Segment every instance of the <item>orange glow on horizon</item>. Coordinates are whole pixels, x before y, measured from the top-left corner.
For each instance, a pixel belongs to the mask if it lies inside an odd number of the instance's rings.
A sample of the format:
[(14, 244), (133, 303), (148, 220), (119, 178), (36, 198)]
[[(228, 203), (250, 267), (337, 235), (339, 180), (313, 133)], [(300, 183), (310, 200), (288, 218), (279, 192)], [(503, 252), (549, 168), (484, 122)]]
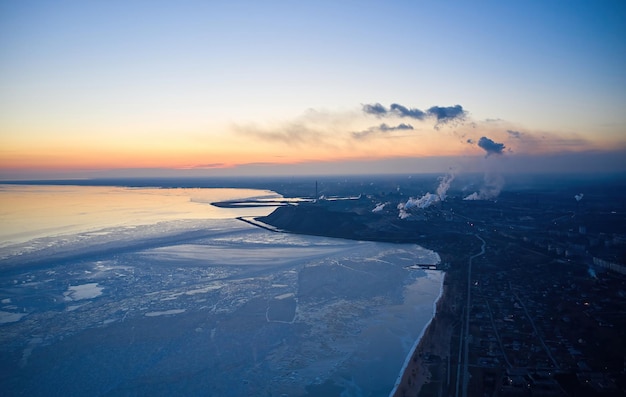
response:
[(390, 145), (383, 144), (330, 150), (315, 148), (307, 149), (298, 147), (275, 148), (260, 146), (250, 145), (249, 149), (221, 151), (185, 150), (133, 150), (129, 148), (119, 149), (104, 148), (100, 149), (93, 148), (56, 150), (32, 150), (27, 153), (0, 156), (0, 169), (47, 170), (95, 170), (147, 168), (190, 169), (210, 169), (229, 168), (249, 164), (268, 164), (285, 165), (312, 162), (320, 162), (387, 159), (397, 157), (433, 157), (455, 155), (468, 155), (467, 151), (435, 151), (429, 146), (415, 147), (411, 145), (399, 145), (395, 148)]
[[(184, 170), (205, 169), (224, 169), (251, 164), (265, 164), (286, 165), (313, 162), (333, 162), (389, 159), (394, 158), (422, 158), (455, 156), (468, 157), (481, 157), (485, 154), (477, 148), (466, 145), (456, 145), (443, 150), (435, 150), (436, 143), (420, 145), (392, 145), (381, 141), (380, 144), (361, 147), (356, 146), (350, 150), (346, 149), (326, 150), (306, 150), (294, 147), (280, 155), (278, 150), (252, 151), (204, 152), (200, 150), (173, 151), (157, 150), (145, 151), (101, 149), (68, 150), (51, 152), (47, 151), (25, 153), (10, 155), (5, 154), (0, 159), (0, 169), (6, 171), (87, 171), (121, 169), (146, 169), (155, 168)], [(548, 149), (538, 151), (533, 154), (540, 155), (552, 152)], [(582, 150), (572, 150), (573, 154)], [(521, 152), (513, 152), (519, 154), (529, 154)]]
[[(478, 129), (440, 130), (424, 127), (409, 132), (395, 133), (374, 133), (364, 138), (355, 138), (351, 131), (362, 129), (355, 127), (343, 127), (336, 131), (331, 127), (315, 130), (315, 135), (304, 133), (292, 141), (293, 136), (288, 134), (280, 135), (280, 129), (268, 129), (265, 134), (258, 134), (227, 131), (202, 134), (149, 134), (142, 132), (137, 135), (88, 135), (56, 136), (50, 133), (37, 138), (28, 134), (17, 134), (0, 136), (0, 170), (5, 173), (66, 171), (70, 172), (136, 169), (213, 170), (234, 168), (238, 166), (259, 164), (284, 165), (319, 162), (366, 161), (399, 158), (482, 157), (486, 153), (475, 144), (478, 137), (485, 134), (498, 142), (504, 142), (509, 155), (548, 155), (552, 153), (574, 153), (592, 150), (602, 151), (613, 150), (624, 146), (623, 142), (593, 141), (575, 136), (526, 132), (523, 139), (513, 139), (507, 134), (508, 125), (491, 125), (487, 124)], [(468, 142), (468, 137), (472, 137), (472, 142)]]

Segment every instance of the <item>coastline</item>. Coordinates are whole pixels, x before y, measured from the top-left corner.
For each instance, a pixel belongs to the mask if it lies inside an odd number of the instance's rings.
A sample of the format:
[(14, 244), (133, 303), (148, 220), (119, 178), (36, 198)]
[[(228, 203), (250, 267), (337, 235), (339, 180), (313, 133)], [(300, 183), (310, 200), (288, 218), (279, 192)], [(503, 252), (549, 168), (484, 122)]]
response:
[[(442, 271), (444, 275), (441, 282), (439, 293), (433, 304), (432, 316), (424, 326), (405, 358), (392, 389), (388, 397), (418, 396), (423, 386), (431, 381), (432, 375), (429, 369), (431, 355), (448, 359), (450, 355), (450, 342), (452, 334), (450, 316), (451, 309), (448, 304), (451, 300), (450, 271)], [(265, 221), (269, 217), (238, 217), (237, 219), (254, 226), (278, 233), (298, 233)], [(440, 258), (442, 264), (441, 253), (437, 252)], [(345, 237), (338, 237), (332, 236), (336, 238), (347, 238)], [(414, 241), (417, 245), (424, 246)], [(447, 260), (449, 255), (445, 255)]]
[[(423, 343), (424, 337), (435, 320), (437, 316), (439, 303), (444, 295), (445, 282), (447, 275), (444, 271), (444, 276), (441, 282), (439, 294), (433, 303), (433, 313), (429, 321), (426, 323), (417, 339), (415, 341), (406, 357), (402, 367), (401, 368), (395, 383), (389, 395), (391, 397), (398, 395), (398, 391), (402, 385), (410, 385), (407, 374), (415, 368), (418, 367), (422, 367), (421, 362), (417, 353), (423, 349)], [(421, 386), (421, 384), (418, 388), (418, 393)]]
[(436, 369), (444, 362), (448, 362), (450, 358), (452, 329), (452, 320), (450, 303), (453, 299), (451, 295), (452, 291), (450, 284), (450, 274), (446, 272), (442, 285), (441, 293), (435, 304), (435, 313), (424, 329), (414, 348), (409, 355), (392, 391), (388, 396), (392, 397), (419, 396), (425, 386), (431, 383), (444, 381), (435, 377), (443, 375)]
[(423, 245), (438, 252), (445, 264), (445, 276), (443, 282), (442, 293), (436, 303), (436, 312), (416, 347), (411, 353), (409, 364), (401, 375), (400, 384), (389, 397), (446, 395), (450, 385), (454, 383), (456, 377), (451, 368), (456, 362), (456, 350), (452, 340), (459, 334), (459, 309), (463, 304), (461, 298), (464, 284), (459, 282), (466, 277), (463, 267), (457, 264), (465, 262), (465, 253), (473, 251), (476, 243), (466, 235), (460, 235), (455, 244), (446, 246), (432, 239), (425, 239)]
[(451, 342), (458, 331), (459, 308), (463, 304), (459, 300), (459, 293), (464, 291), (464, 274), (467, 252), (473, 252), (476, 247), (476, 238), (464, 229), (437, 219), (431, 223), (432, 228), (422, 230), (420, 235), (408, 224), (400, 223), (392, 219), (381, 225), (379, 218), (370, 216), (368, 212), (359, 212), (359, 206), (344, 208), (332, 203), (320, 203), (316, 205), (282, 206), (267, 216), (254, 218), (256, 222), (267, 224), (283, 232), (360, 240), (399, 243), (414, 243), (438, 253), (445, 273), (442, 290), (435, 304), (435, 313), (423, 329), (421, 337), (416, 340), (412, 352), (404, 359), (404, 364), (390, 393), (389, 397), (442, 395), (456, 379), (449, 367), (456, 362), (455, 349)]

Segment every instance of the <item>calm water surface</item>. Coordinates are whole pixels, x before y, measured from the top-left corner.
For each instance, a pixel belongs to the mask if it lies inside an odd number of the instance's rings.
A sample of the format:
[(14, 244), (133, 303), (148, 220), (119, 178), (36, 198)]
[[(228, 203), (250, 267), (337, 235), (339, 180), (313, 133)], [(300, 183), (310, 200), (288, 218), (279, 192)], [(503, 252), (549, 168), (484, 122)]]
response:
[(74, 186), (38, 186), (0, 185), (0, 241), (3, 245), (27, 241), (33, 238), (92, 230), (96, 230), (108, 227), (141, 225), (171, 220), (188, 219), (226, 219), (238, 216), (260, 216), (269, 214), (274, 208), (243, 208), (235, 210), (211, 206), (211, 202), (224, 201), (239, 198), (264, 197), (282, 197), (272, 191), (240, 189), (178, 189)]

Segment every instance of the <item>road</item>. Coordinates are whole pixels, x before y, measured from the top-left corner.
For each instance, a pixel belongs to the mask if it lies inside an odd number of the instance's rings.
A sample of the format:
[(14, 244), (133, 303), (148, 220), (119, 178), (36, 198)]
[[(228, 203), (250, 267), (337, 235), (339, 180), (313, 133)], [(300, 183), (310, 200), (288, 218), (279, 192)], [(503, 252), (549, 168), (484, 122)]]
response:
[[(474, 259), (485, 254), (486, 244), (485, 240), (478, 235), (475, 235), (482, 243), (480, 252), (471, 256), (468, 261), (467, 290), (464, 326), (463, 337), (463, 355), (462, 360), (463, 370), (462, 374), (463, 382), (463, 388), (462, 393), (463, 397), (467, 397), (467, 391), (469, 382), (468, 357), (469, 325), (471, 306), (471, 279), (472, 263)], [(459, 397), (460, 381), (460, 377), (457, 370), (456, 391), (455, 395)], [(460, 369), (461, 362), (460, 361), (458, 369)]]

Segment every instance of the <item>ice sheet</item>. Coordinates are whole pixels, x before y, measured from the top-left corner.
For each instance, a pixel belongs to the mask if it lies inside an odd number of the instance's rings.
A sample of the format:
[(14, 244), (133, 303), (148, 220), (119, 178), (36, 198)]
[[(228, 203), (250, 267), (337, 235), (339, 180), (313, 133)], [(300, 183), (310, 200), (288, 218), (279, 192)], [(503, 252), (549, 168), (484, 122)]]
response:
[(333, 387), (344, 391), (344, 395), (389, 394), (406, 355), (432, 316), (433, 303), (439, 294), (443, 276), (440, 272), (406, 268), (416, 263), (437, 263), (439, 255), (415, 245), (396, 245), (274, 233), (231, 219), (161, 221), (155, 224), (108, 228), (56, 237), (45, 236), (49, 245), (29, 240), (31, 249), (0, 259), (0, 335), (0, 370), (5, 375), (0, 382), (0, 390), (31, 395), (217, 395), (232, 396), (263, 395), (305, 395), (310, 391)]

